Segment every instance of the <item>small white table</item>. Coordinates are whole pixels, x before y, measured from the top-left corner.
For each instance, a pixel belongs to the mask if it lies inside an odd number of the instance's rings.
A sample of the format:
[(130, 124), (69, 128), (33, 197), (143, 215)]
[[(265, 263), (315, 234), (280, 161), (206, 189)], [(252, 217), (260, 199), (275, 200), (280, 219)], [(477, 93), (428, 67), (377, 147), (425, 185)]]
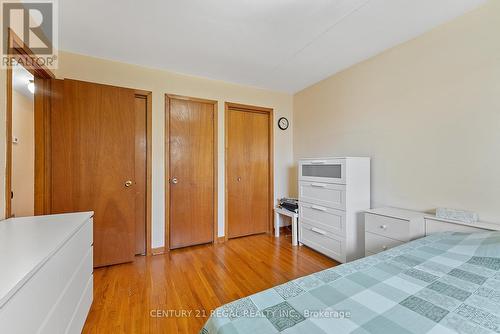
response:
[(274, 209), (275, 215), (274, 225), (275, 233), (275, 237), (279, 237), (280, 232), (280, 228), (281, 216), (287, 216), (291, 218), (292, 224), (291, 222), (292, 228), (292, 245), (297, 247), (298, 243), (297, 231), (298, 229), (298, 214), (288, 210), (281, 208), (277, 207)]

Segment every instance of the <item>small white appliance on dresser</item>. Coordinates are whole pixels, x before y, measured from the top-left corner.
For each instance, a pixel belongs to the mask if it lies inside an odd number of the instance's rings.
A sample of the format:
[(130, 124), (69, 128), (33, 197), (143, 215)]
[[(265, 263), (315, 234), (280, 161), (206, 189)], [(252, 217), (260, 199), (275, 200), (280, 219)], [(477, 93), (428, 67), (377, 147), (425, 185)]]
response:
[(32, 334), (36, 333), (59, 334), (67, 333), (71, 334), (81, 333), (93, 299), (93, 212), (19, 218), (13, 218), (0, 222), (0, 263), (2, 270), (0, 274), (0, 333)]
[(300, 159), (299, 164), (299, 243), (314, 249), (342, 263), (352, 261), (364, 256), (364, 234), (363, 211), (370, 208), (370, 157), (344, 157), (342, 158)]

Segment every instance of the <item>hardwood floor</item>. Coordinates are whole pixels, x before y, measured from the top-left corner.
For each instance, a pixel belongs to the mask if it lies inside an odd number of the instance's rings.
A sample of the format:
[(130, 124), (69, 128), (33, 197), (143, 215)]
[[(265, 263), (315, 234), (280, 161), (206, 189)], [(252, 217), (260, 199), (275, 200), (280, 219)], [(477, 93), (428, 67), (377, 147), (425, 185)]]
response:
[(259, 235), (230, 240), (224, 244), (196, 246), (172, 251), (168, 254), (149, 257), (137, 257), (134, 263), (124, 264), (94, 270), (94, 301), (82, 333), (198, 333), (212, 310), (221, 305), (302, 276), (334, 266), (336, 262), (305, 247), (291, 247), (290, 234), (276, 238), (269, 235)]

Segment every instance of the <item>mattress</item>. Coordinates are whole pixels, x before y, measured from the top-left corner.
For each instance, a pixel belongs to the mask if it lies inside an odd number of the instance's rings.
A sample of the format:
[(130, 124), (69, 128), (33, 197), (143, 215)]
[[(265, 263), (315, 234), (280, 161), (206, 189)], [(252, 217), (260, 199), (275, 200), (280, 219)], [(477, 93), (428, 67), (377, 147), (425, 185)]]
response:
[(222, 306), (213, 311), (200, 332), (204, 334), (283, 333), (364, 333), (400, 334), (409, 333), (500, 333), (500, 232), (462, 233), (445, 232), (419, 239), (381, 253), (300, 278)]

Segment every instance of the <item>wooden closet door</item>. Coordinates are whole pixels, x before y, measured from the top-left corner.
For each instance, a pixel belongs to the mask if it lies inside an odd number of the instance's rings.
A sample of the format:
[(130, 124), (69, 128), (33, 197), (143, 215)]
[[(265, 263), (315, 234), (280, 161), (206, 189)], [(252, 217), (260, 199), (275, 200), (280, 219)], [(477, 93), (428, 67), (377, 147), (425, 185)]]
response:
[(51, 212), (58, 213), (81, 211), (94, 211), (94, 266), (96, 267), (132, 261), (135, 254), (135, 192), (134, 188), (135, 162), (135, 90), (72, 80), (54, 80), (51, 119), (51, 165), (52, 169)]
[(168, 98), (169, 118), (169, 174), (170, 179), (169, 210), (169, 233), (170, 249), (212, 242), (214, 237), (214, 198), (215, 194), (214, 179), (214, 122), (215, 104), (186, 99)]
[(228, 117), (226, 130), (227, 136), (226, 180), (227, 184), (227, 211), (228, 237), (231, 238), (267, 232), (269, 224), (269, 190), (270, 182), (269, 177), (270, 159), (269, 142), (270, 144), (269, 113), (234, 110), (229, 109), (225, 117)]

